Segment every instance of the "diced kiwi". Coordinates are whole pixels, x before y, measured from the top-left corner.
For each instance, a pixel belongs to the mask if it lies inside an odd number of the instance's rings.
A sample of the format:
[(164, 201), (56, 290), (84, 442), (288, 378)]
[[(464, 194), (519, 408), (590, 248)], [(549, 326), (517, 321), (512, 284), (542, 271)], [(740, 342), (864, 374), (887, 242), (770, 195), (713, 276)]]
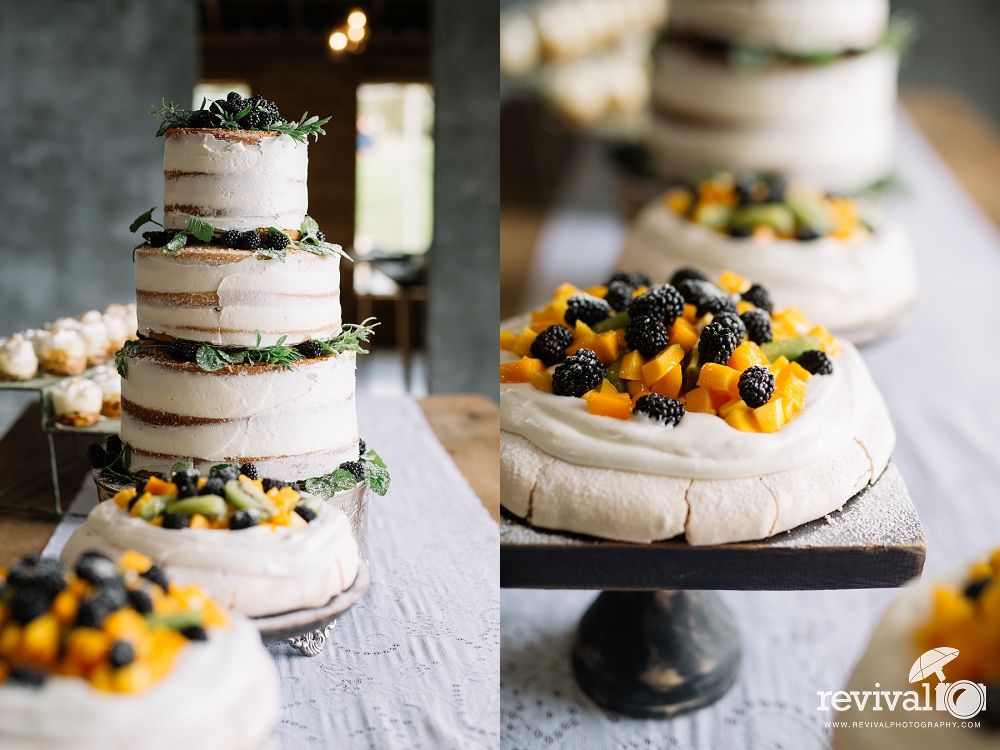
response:
[(612, 330), (626, 328), (630, 319), (627, 311), (621, 311), (612, 316), (593, 325), (591, 328), (595, 333), (603, 333)]
[(801, 195), (788, 195), (786, 201), (793, 214), (801, 225), (812, 228), (818, 235), (825, 235), (830, 231), (832, 224), (830, 218), (820, 202)]
[(165, 510), (167, 505), (176, 500), (176, 495), (150, 495), (147, 499), (138, 501), (138, 516), (146, 521), (150, 521), (162, 514)]
[(731, 212), (730, 208), (720, 203), (713, 204), (704, 204), (697, 209), (695, 213), (694, 220), (701, 225), (714, 229), (720, 229), (726, 226), (730, 220)]
[(797, 360), (805, 351), (822, 349), (819, 339), (813, 336), (802, 336), (797, 338), (767, 342), (759, 346), (771, 363), (782, 355), (791, 361)]
[(176, 630), (183, 630), (189, 627), (202, 625), (202, 616), (200, 612), (194, 611), (189, 611), (181, 613), (169, 615), (160, 615), (150, 614), (146, 615), (146, 621), (152, 627), (164, 627)]
[(765, 225), (770, 227), (780, 234), (792, 234), (795, 229), (795, 219), (791, 209), (786, 204), (756, 204), (733, 209), (730, 223), (730, 227), (755, 227), (761, 225)]
[(687, 391), (696, 387), (700, 372), (701, 366), (697, 342), (689, 354), (689, 359), (684, 371), (684, 390)]
[(210, 494), (185, 498), (167, 505), (166, 512), (183, 514), (189, 516), (196, 514), (200, 514), (215, 521), (226, 517), (227, 511), (226, 501), (218, 495)]
[(225, 498), (229, 504), (238, 509), (244, 510), (253, 508), (259, 512), (261, 521), (266, 521), (278, 513), (278, 509), (270, 499), (250, 480), (229, 480), (224, 487)]
[(324, 503), (323, 499), (314, 495), (300, 494), (300, 497), (296, 504), (296, 507), (301, 506), (307, 507), (317, 514), (320, 512)]
[(625, 392), (627, 389), (625, 382), (619, 377), (619, 373), (622, 361), (621, 356), (606, 368), (606, 378), (618, 392)]

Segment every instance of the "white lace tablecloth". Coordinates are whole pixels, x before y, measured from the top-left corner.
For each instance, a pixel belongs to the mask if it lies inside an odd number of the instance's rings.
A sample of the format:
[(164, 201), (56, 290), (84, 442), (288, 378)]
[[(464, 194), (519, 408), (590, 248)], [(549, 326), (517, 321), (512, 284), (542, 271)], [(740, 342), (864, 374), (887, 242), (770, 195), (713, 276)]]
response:
[[(899, 436), (893, 458), (902, 473), (927, 532), (928, 548), (925, 576), (933, 576), (1000, 542), (1000, 237), (915, 130), (907, 121), (901, 122), (899, 172), (910, 194), (892, 203), (891, 212), (907, 224), (915, 239), (922, 285), (921, 299), (914, 324), (897, 337), (862, 350), (888, 404)], [(743, 662), (737, 684), (718, 704), (693, 715), (670, 721), (631, 720), (603, 712), (585, 697), (572, 678), (569, 655), (574, 628), (595, 592), (506, 590), (501, 593), (501, 745), (511, 750), (546, 749), (559, 750), (646, 748), (677, 750), (812, 750), (829, 745), (815, 693), (841, 689), (880, 615), (896, 593), (890, 590), (794, 592), (723, 592), (723, 598), (736, 614), (742, 638)]]
[[(358, 398), (361, 437), (384, 458), (391, 470), (392, 486), (386, 497), (371, 496), (369, 508), (371, 586), (361, 601), (339, 620), (322, 654), (306, 658), (287, 645), (270, 645), (281, 676), (283, 709), (274, 744), (284, 750), (347, 748), (390, 750), (490, 748), (498, 747), (499, 613), (499, 539), (497, 526), (434, 435), (417, 404), (409, 398)], [(55, 555), (79, 520), (65, 518), (45, 551)]]

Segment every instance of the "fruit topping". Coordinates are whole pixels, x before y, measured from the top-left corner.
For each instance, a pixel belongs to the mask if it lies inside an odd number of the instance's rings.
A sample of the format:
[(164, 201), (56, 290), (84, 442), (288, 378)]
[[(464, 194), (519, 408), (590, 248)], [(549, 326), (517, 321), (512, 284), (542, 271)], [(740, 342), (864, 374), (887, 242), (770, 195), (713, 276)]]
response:
[(630, 318), (645, 316), (657, 319), (667, 326), (671, 326), (676, 318), (683, 316), (685, 299), (672, 285), (666, 284), (661, 286), (652, 288), (634, 299), (629, 306), (628, 311)]
[(197, 358), (197, 354), (200, 344), (178, 340), (172, 340), (167, 347), (167, 354), (172, 358), (178, 361), (187, 362), (195, 362)]
[(708, 277), (693, 268), (687, 267), (683, 267), (675, 272), (672, 276), (669, 283), (676, 288), (681, 282), (690, 280), (701, 281), (709, 281)]
[(643, 272), (628, 270), (620, 270), (611, 277), (608, 282), (608, 286), (615, 282), (622, 282), (635, 289), (652, 286), (652, 282), (649, 276)]
[(759, 345), (764, 344), (771, 341), (773, 337), (770, 315), (763, 309), (750, 309), (743, 313), (740, 317), (745, 327), (747, 336), (749, 340)]
[(658, 352), (666, 348), (669, 342), (669, 337), (667, 329), (663, 322), (659, 319), (643, 315), (631, 318), (625, 331), (625, 340), (628, 347), (639, 352), (644, 358), (654, 358)]
[(824, 352), (818, 349), (812, 349), (804, 352), (798, 357), (794, 361), (811, 374), (818, 375), (828, 375), (833, 373), (833, 365), (829, 356)]
[(634, 295), (635, 288), (621, 281), (613, 281), (608, 284), (608, 290), (604, 298), (613, 310), (618, 311), (626, 311)]
[(757, 284), (753, 284), (748, 290), (741, 295), (741, 299), (752, 304), (756, 307), (764, 310), (769, 314), (773, 312), (773, 304), (769, 294), (765, 288)]
[(247, 508), (249, 509), (240, 510), (233, 512), (229, 519), (229, 528), (232, 530), (238, 530), (252, 527), (258, 525), (260, 521), (260, 516), (258, 511), (254, 508)]
[(540, 359), (546, 367), (555, 365), (563, 361), (566, 356), (566, 350), (573, 342), (573, 332), (567, 327), (560, 325), (552, 325), (540, 332), (532, 341), (529, 350), (532, 357)]
[(245, 463), (240, 466), (240, 473), (248, 478), (253, 480), (258, 479), (258, 475), (256, 467), (253, 463)]
[(316, 518), (317, 514), (310, 508), (304, 505), (300, 505), (295, 507), (295, 512), (307, 522), (310, 522)]
[(748, 407), (755, 409), (764, 405), (769, 401), (775, 390), (775, 377), (766, 367), (759, 365), (754, 365), (743, 371), (738, 380), (738, 388), (739, 396)]
[(569, 297), (565, 314), (565, 322), (573, 327), (578, 320), (590, 326), (607, 318), (612, 314), (611, 306), (604, 299), (580, 292)]
[(356, 461), (347, 461), (340, 464), (338, 468), (350, 472), (359, 482), (364, 480), (364, 470), (362, 465)]
[(666, 426), (675, 426), (679, 424), (685, 413), (684, 406), (676, 399), (657, 393), (652, 393), (638, 397), (635, 403), (634, 412), (645, 416), (652, 420), (660, 422)]
[(88, 446), (87, 453), (88, 463), (95, 469), (100, 469), (107, 465), (107, 454), (104, 447), (97, 443), (93, 443)]
[(588, 391), (599, 387), (606, 374), (606, 370), (604, 365), (593, 351), (586, 349), (581, 349), (555, 368), (552, 378), (552, 386), (554, 395), (581, 397)]
[(699, 361), (703, 364), (710, 363), (727, 364), (738, 344), (738, 340), (734, 332), (729, 328), (718, 322), (712, 322), (705, 326), (701, 332), (697, 348), (698, 348)]
[(747, 334), (747, 329), (741, 318), (736, 313), (727, 311), (721, 311), (713, 315), (713, 321), (718, 323), (731, 330), (737, 338), (741, 342)]
[(322, 356), (325, 352), (324, 348), (319, 342), (312, 340), (308, 340), (293, 347), (308, 360)]

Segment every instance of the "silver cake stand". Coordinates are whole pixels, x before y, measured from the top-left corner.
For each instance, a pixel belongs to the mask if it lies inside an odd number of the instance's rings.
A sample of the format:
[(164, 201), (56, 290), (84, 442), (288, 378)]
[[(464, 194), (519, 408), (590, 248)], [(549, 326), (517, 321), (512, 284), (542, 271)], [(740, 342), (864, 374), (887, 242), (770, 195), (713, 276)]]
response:
[[(359, 569), (354, 582), (348, 589), (335, 596), (327, 603), (319, 607), (253, 618), (250, 619), (258, 628), (264, 643), (286, 642), (306, 656), (315, 656), (321, 653), (335, 626), (338, 618), (362, 598), (370, 583), (370, 571), (368, 563), (368, 535), (367, 512), (368, 488), (366, 483), (360, 482), (354, 488), (337, 493), (328, 502), (342, 511), (347, 517), (360, 551)], [(133, 486), (132, 482), (100, 470), (94, 470), (93, 474), (100, 501), (108, 500), (121, 490)]]

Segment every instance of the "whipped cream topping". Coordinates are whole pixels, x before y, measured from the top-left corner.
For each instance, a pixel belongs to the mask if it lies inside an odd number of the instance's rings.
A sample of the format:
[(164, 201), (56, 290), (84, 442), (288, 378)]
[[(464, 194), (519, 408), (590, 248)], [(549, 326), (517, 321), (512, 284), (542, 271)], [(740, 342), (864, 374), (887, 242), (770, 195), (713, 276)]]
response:
[(91, 380), (100, 387), (103, 395), (106, 401), (110, 397), (120, 396), (122, 379), (118, 373), (113, 367), (103, 366), (96, 370)]
[(888, 220), (881, 220), (874, 233), (844, 241), (828, 237), (806, 243), (794, 240), (776, 239), (763, 241), (731, 238), (676, 215), (658, 200), (643, 209), (627, 239), (618, 266), (646, 271), (655, 279), (669, 279), (678, 268), (691, 265), (715, 279), (726, 269), (764, 285), (775, 299), (801, 310), (809, 320), (843, 334), (899, 316), (915, 304), (918, 284), (910, 239), (903, 228)]
[(280, 715), (280, 692), (277, 670), (254, 625), (238, 615), (232, 615), (229, 627), (209, 630), (209, 641), (187, 643), (169, 675), (146, 691), (135, 694), (110, 694), (101, 692), (82, 679), (52, 675), (39, 690), (17, 687), (7, 683), (0, 686), (0, 747), (57, 750), (122, 750), (141, 747), (145, 750), (251, 750), (263, 747)]
[(57, 415), (67, 414), (76, 412), (89, 413), (100, 412), (103, 404), (103, 392), (101, 386), (90, 379), (76, 377), (61, 381), (51, 391), (52, 406)]
[(80, 320), (72, 317), (60, 317), (52, 323), (46, 325), (45, 328), (52, 331), (71, 330), (81, 331), (83, 325)]
[(107, 329), (102, 320), (82, 323), (80, 331), (85, 343), (88, 360), (92, 362), (105, 360), (109, 353), (110, 341)]
[(218, 248), (192, 247), (167, 255), (156, 249), (138, 250), (136, 257), (136, 285), (139, 302), (139, 330), (145, 335), (160, 333), (179, 338), (227, 346), (252, 346), (256, 344), (256, 331), (260, 330), (262, 346), (274, 345), (283, 335), (289, 345), (311, 339), (329, 339), (341, 330), (340, 282), (339, 258), (320, 257), (304, 251), (289, 251), (284, 263), (255, 257), (252, 253)]
[(129, 330), (128, 326), (124, 317), (110, 314), (104, 314), (103, 320), (111, 348), (117, 351), (128, 338), (135, 333), (136, 328)]
[(37, 331), (36, 338), (39, 343), (35, 346), (40, 347), (40, 359), (45, 360), (59, 353), (64, 353), (67, 358), (85, 358), (87, 351), (86, 343), (79, 330), (71, 328), (57, 328), (50, 331)]
[[(622, 420), (590, 414), (584, 399), (559, 396), (536, 389), (529, 383), (500, 383), (501, 428), (525, 437), (547, 454), (581, 465), (696, 479), (729, 479), (775, 473), (805, 466), (834, 456), (859, 433), (861, 423), (883, 400), (856, 348), (842, 340), (843, 354), (834, 360), (834, 374), (809, 378), (805, 405), (801, 413), (779, 431), (769, 434), (740, 432), (715, 415), (687, 412), (678, 426), (669, 428), (642, 418)], [(527, 315), (503, 323), (502, 329), (521, 331), (531, 320)], [(501, 350), (501, 361), (515, 361), (516, 355)]]
[(5, 340), (0, 340), (0, 376), (23, 380), (31, 379), (36, 375), (38, 367), (38, 360), (33, 345), (20, 334), (15, 334)]
[(166, 134), (164, 154), (164, 183), (165, 229), (184, 228), (186, 216), (194, 214), (208, 219), (218, 228), (243, 230), (270, 226), (298, 230), (306, 213), (308, 203), (307, 178), (308, 154), (307, 145), (286, 135), (244, 134), (230, 138), (221, 138), (212, 133), (175, 130)]

